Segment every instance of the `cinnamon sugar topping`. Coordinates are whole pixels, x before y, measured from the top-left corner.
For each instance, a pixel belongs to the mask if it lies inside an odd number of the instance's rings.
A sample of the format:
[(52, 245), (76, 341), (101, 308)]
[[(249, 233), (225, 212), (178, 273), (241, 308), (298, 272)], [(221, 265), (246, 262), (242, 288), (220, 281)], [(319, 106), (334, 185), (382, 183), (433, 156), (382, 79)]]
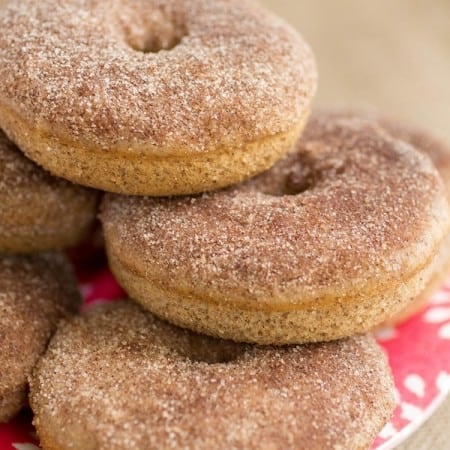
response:
[[(362, 336), (327, 344), (273, 348), (242, 345), (194, 334), (159, 321), (129, 301), (102, 306), (71, 322), (58, 332), (48, 352), (39, 365), (31, 383), (31, 402), (42, 443), (51, 442), (55, 448), (69, 441), (73, 449), (117, 450), (126, 448), (155, 449), (250, 449), (271, 448), (283, 449), (366, 448), (393, 410), (392, 381), (386, 361), (372, 337)], [(221, 360), (218, 356), (231, 353), (235, 356)]]
[(250, 0), (169, 0), (57, 0), (25, 0), (8, 4), (0, 19), (0, 103), (29, 118), (37, 128), (106, 149), (144, 144), (147, 151), (154, 147), (200, 150), (207, 150), (214, 142), (222, 145), (242, 143), (286, 131), (298, 123), (308, 108), (317, 83), (315, 63), (310, 49), (291, 27)]
[[(95, 191), (73, 184), (60, 178), (55, 177), (25, 157), (17, 147), (0, 131), (0, 239), (22, 236), (24, 240), (38, 240), (43, 236), (61, 236), (62, 242), (74, 242), (79, 231), (87, 228), (94, 219), (98, 195)], [(75, 238), (70, 238), (73, 233)]]
[(189, 292), (208, 292), (223, 299), (244, 299), (252, 305), (271, 297), (298, 299), (298, 291), (306, 301), (327, 292), (342, 293), (351, 283), (378, 284), (380, 280), (396, 280), (398, 272), (411, 273), (427, 258), (432, 258), (436, 251), (436, 242), (440, 242), (448, 229), (448, 207), (442, 183), (430, 161), (406, 143), (393, 139), (379, 127), (365, 120), (342, 118), (327, 119), (317, 116), (311, 121), (293, 154), (270, 170), (245, 183), (222, 191), (185, 198), (144, 198), (107, 195), (103, 205), (102, 218), (109, 247), (131, 270), (163, 279), (168, 286), (186, 286)]
[(76, 312), (82, 302), (76, 286), (76, 282), (67, 260), (60, 254), (42, 254), (31, 256), (0, 256), (0, 331), (1, 341), (0, 364), (0, 421), (5, 421), (22, 407), (25, 401), (27, 380), (38, 358), (45, 350), (48, 341), (60, 320)]

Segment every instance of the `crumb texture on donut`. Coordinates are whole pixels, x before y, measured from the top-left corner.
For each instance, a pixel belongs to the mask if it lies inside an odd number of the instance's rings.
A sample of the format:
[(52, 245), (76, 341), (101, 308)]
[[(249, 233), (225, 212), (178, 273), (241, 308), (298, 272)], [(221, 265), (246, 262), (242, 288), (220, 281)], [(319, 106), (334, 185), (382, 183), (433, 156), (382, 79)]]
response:
[(270, 170), (242, 184), (222, 191), (185, 198), (144, 198), (109, 195), (105, 197), (101, 213), (111, 268), (128, 293), (159, 316), (194, 330), (232, 339), (263, 343), (289, 343), (337, 338), (367, 330), (398, 311), (423, 289), (431, 274), (431, 267), (449, 226), (448, 205), (442, 182), (430, 161), (406, 143), (393, 139), (378, 126), (362, 119), (336, 118), (332, 120), (319, 115), (312, 119), (293, 153)]
[(87, 233), (95, 218), (98, 196), (96, 192), (54, 177), (31, 161), (27, 159), (13, 143), (0, 130), (0, 251), (17, 252), (43, 251), (71, 246), (79, 242)]
[(44, 449), (102, 450), (145, 449), (258, 449), (263, 448), (321, 450), (327, 448), (366, 449), (390, 416), (394, 405), (392, 380), (385, 357), (371, 336), (360, 336), (334, 343), (280, 348), (241, 345), (194, 334), (159, 321), (129, 301), (101, 306), (75, 319), (58, 331), (34, 373), (31, 384), (31, 405), (35, 414), (34, 421)]
[(40, 355), (44, 352), (47, 343), (59, 321), (77, 311), (81, 302), (74, 275), (66, 258), (60, 254), (49, 254), (27, 256), (0, 256), (0, 333), (1, 341), (0, 364), (0, 422), (6, 421), (19, 411), (25, 402), (27, 379)]

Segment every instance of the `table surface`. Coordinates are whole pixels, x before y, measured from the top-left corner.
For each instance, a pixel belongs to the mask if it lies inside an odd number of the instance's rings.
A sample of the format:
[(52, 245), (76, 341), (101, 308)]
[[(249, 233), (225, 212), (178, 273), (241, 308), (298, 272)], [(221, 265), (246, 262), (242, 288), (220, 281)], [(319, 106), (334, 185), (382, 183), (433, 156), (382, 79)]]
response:
[(445, 450), (450, 448), (450, 396), (445, 402), (423, 427), (422, 427), (403, 444), (396, 448), (398, 450)]

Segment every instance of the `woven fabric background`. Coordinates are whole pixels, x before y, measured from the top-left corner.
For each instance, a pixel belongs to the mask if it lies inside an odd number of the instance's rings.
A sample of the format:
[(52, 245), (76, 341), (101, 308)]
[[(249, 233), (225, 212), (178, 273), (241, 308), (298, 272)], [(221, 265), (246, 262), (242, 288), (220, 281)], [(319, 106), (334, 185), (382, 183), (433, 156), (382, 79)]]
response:
[(444, 450), (450, 448), (449, 440), (450, 438), (450, 432), (449, 428), (450, 422), (450, 396), (444, 404), (430, 419), (423, 427), (412, 436), (402, 445), (396, 448), (399, 450)]
[(314, 49), (319, 65), (319, 80), (318, 105), (371, 105), (403, 118), (429, 127), (450, 139), (450, 2), (446, 0), (338, 0), (259, 0), (264, 4), (285, 18), (298, 29)]

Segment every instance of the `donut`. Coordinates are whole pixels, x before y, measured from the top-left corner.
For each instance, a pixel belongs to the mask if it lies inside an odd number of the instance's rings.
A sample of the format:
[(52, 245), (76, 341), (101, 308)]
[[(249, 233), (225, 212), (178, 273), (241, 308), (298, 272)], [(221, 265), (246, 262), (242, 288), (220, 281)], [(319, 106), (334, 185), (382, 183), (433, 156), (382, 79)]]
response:
[(367, 331), (404, 308), (424, 287), (431, 275), (438, 249), (449, 229), (449, 209), (442, 182), (429, 159), (404, 142), (394, 139), (378, 126), (363, 119), (329, 118), (318, 115), (311, 120), (292, 154), (268, 171), (240, 185), (212, 193), (182, 198), (147, 198), (109, 194), (104, 199), (101, 212), (109, 263), (117, 279), (130, 296), (158, 316), (177, 325), (218, 337), (262, 344), (284, 344), (332, 340)]
[[(390, 133), (397, 138), (402, 139), (429, 156), (439, 173), (444, 183), (445, 188), (448, 201), (450, 202), (450, 146), (445, 141), (426, 130), (406, 124), (394, 121), (388, 118), (379, 118), (380, 124)], [(435, 292), (439, 290), (450, 275), (450, 234), (448, 234), (441, 247), (433, 272), (432, 276), (425, 288), (408, 307), (398, 313), (389, 323), (394, 324), (402, 322), (413, 315), (419, 312), (427, 303)]]
[(121, 301), (98, 307), (76, 318), (58, 330), (31, 378), (30, 401), (35, 416), (34, 423), (44, 450), (80, 450), (225, 449), (323, 449), (327, 448), (366, 449), (393, 412), (394, 405), (392, 379), (385, 357), (371, 336), (360, 336), (330, 343), (287, 347), (260, 347), (218, 340), (186, 331), (160, 321), (131, 302)]
[(47, 343), (60, 320), (76, 312), (80, 305), (81, 299), (77, 289), (75, 279), (69, 264), (65, 257), (56, 253), (15, 256), (0, 256), (0, 333), (1, 341), (0, 364), (0, 422), (8, 421), (25, 405), (28, 385), (27, 379), (39, 357), (44, 353)]
[[(426, 130), (414, 125), (407, 124), (382, 114), (375, 110), (352, 110), (331, 109), (327, 110), (322, 110), (321, 114), (330, 117), (340, 117), (345, 116), (350, 118), (361, 117), (375, 122), (381, 126), (394, 137), (402, 140), (408, 143), (429, 157), (438, 171), (444, 183), (447, 199), (450, 200), (450, 146), (441, 138)], [(404, 321), (421, 310), (426, 304), (435, 292), (442, 286), (450, 274), (450, 235), (448, 235), (441, 246), (440, 252), (435, 264), (432, 276), (425, 288), (409, 305), (393, 317), (388, 320), (383, 326), (396, 324)]]
[(293, 28), (251, 0), (97, 0), (69, 0), (65, 2), (25, 0), (7, 5), (0, 20), (0, 125), (27, 155), (54, 174), (80, 184), (118, 193), (155, 196), (196, 193), (228, 186), (267, 169), (291, 149), (304, 126), (316, 88), (317, 74), (314, 57), (309, 47)]
[(73, 246), (82, 240), (89, 231), (97, 213), (98, 194), (94, 191), (54, 177), (26, 158), (14, 144), (0, 130), (0, 252), (24, 253), (53, 250)]

